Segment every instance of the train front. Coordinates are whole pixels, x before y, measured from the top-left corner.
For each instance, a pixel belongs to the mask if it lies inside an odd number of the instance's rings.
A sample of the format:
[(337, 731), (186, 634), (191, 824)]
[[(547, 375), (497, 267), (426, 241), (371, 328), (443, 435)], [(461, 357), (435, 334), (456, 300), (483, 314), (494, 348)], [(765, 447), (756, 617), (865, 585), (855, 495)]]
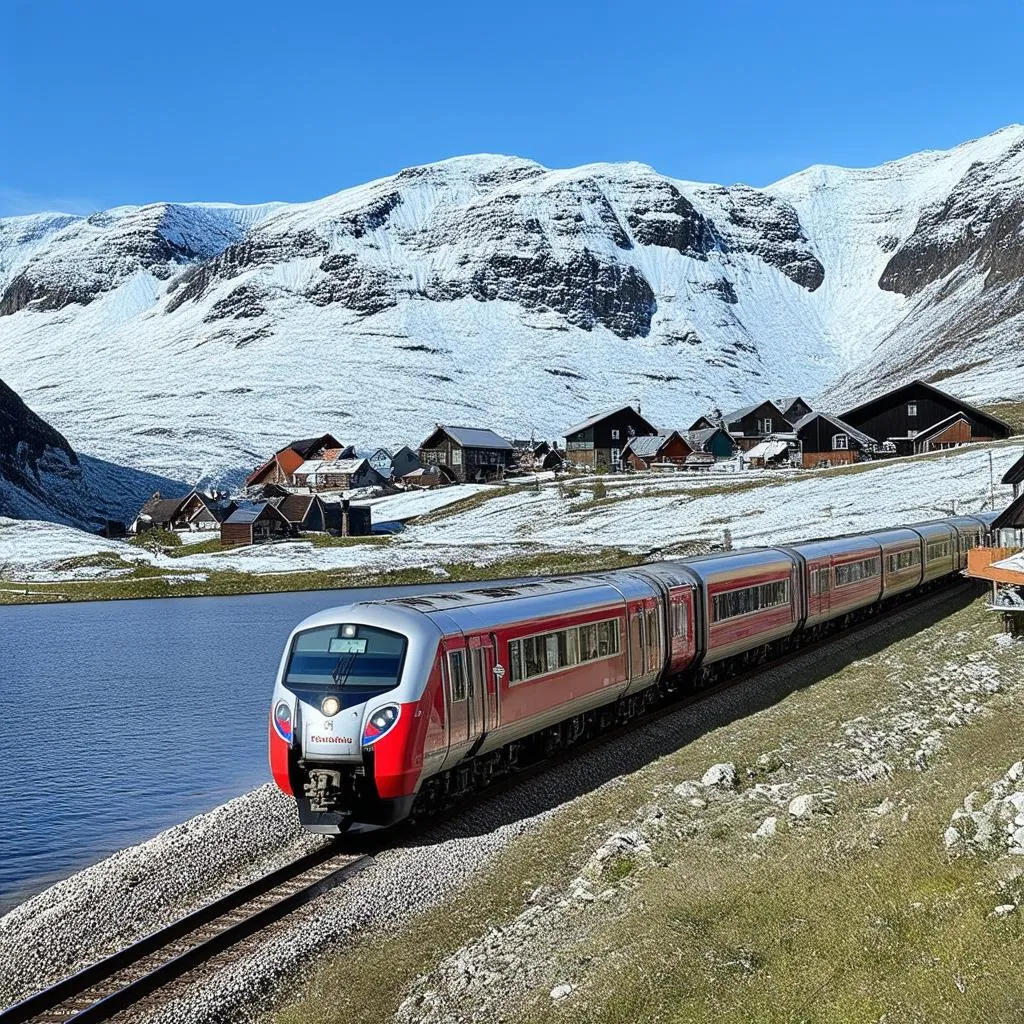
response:
[(425, 708), (423, 698), (437, 661), (438, 633), (425, 618), (387, 605), (364, 604), (331, 609), (308, 618), (293, 631), (281, 661), (271, 707), (269, 752), (272, 775), (281, 790), (297, 799), (301, 824), (313, 831), (330, 834), (386, 827), (403, 819), (410, 813), (422, 771), (424, 744), (431, 726), (444, 730), (432, 708)]

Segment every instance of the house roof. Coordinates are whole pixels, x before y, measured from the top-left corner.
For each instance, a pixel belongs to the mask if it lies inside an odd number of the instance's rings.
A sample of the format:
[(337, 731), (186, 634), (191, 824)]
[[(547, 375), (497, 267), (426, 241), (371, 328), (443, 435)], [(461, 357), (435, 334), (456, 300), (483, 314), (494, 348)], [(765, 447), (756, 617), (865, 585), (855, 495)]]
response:
[(810, 408), (810, 403), (808, 402), (799, 395), (793, 395), (775, 399), (774, 403), (784, 415), (796, 402), (802, 402)]
[(147, 516), (154, 522), (170, 522), (178, 512), (188, 495), (182, 497), (170, 499), (154, 496), (145, 502), (140, 511), (138, 517)]
[(269, 501), (261, 502), (243, 502), (226, 518), (225, 523), (232, 524), (248, 524), (253, 523), (269, 510), (274, 515), (287, 522), (287, 520), (279, 510)]
[(912, 439), (916, 442), (928, 439), (937, 434), (945, 430), (959, 420), (969, 421), (966, 413), (962, 411), (958, 411), (914, 435)]
[(610, 409), (607, 409), (592, 416), (583, 421), (564, 430), (562, 436), (567, 437), (578, 432), (589, 428), (609, 417), (629, 411), (641, 419), (654, 433), (655, 429), (630, 403)]
[(464, 448), (481, 448), (503, 450), (512, 450), (513, 446), (509, 441), (489, 429), (461, 426), (438, 425), (438, 429), (445, 433)]
[(788, 423), (783, 414), (783, 411), (776, 406), (771, 400), (761, 400), (763, 401), (729, 412), (723, 416), (723, 422), (727, 425), (742, 419), (749, 415), (754, 413), (764, 405), (770, 405), (779, 415), (780, 419), (784, 422)]
[(326, 472), (334, 474), (353, 474), (359, 471), (364, 464), (368, 464), (366, 458), (353, 458), (351, 459), (341, 459), (333, 461), (323, 460), (312, 460), (304, 462), (295, 470), (293, 475), (308, 475), (320, 472)]
[(1001, 482), (1007, 485), (1024, 483), (1024, 453), (1007, 471), (1002, 478)]
[[(181, 509), (189, 499), (194, 497), (218, 522), (223, 521), (235, 507), (235, 502), (228, 500), (220, 500), (198, 490), (194, 490), (181, 501)], [(199, 515), (198, 507), (193, 515)]]
[[(691, 432), (697, 430), (713, 429), (715, 426), (713, 419), (708, 415), (701, 415), (694, 420), (687, 429), (687, 432)], [(711, 427), (696, 427), (697, 423), (706, 423), (711, 425)]]
[(784, 453), (789, 447), (787, 443), (783, 441), (762, 441), (749, 450), (746, 454), (747, 459), (761, 458), (762, 459), (770, 459), (775, 458)]
[(289, 449), (301, 455), (304, 460), (309, 459), (312, 454), (318, 451), (328, 449), (338, 449), (345, 450), (352, 449), (352, 446), (345, 446), (332, 435), (328, 433), (317, 437), (294, 440), (277, 451), (278, 455)]
[(812, 411), (799, 419), (794, 426), (794, 431), (797, 435), (803, 428), (811, 423), (814, 419), (819, 418), (823, 419), (858, 442), (863, 447), (874, 447), (878, 444), (875, 439), (837, 417), (822, 412)]
[(842, 413), (844, 419), (861, 414), (877, 403), (893, 400), (914, 388), (923, 388), (933, 394), (945, 399), (956, 403), (977, 419), (993, 424), (1006, 431), (1007, 436), (1011, 433), (1012, 429), (1009, 424), (997, 417), (985, 412), (954, 396), (935, 387), (920, 379), (915, 380), (884, 393)]
[(1024, 494), (1021, 494), (992, 522), (992, 530), (1007, 528), (1019, 528), (1024, 526)]
[(729, 440), (732, 445), (732, 439), (728, 432), (721, 427), (713, 427), (687, 431), (683, 436), (689, 446), (695, 451), (705, 451), (708, 443), (713, 436), (721, 431)]
[(300, 523), (304, 521), (313, 503), (318, 500), (315, 496), (309, 495), (290, 494), (284, 497), (273, 498), (268, 501), (291, 523)]
[(640, 458), (650, 458), (656, 456), (674, 436), (679, 436), (675, 430), (665, 434), (646, 436), (636, 436), (629, 439), (622, 452), (624, 455), (628, 451)]

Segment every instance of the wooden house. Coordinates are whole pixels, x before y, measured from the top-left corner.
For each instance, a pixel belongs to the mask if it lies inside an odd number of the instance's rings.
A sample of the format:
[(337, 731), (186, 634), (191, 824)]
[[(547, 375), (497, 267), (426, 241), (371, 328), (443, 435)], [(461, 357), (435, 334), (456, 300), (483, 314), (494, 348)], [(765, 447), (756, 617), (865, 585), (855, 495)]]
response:
[(712, 426), (704, 428), (691, 429), (684, 435), (686, 442), (694, 453), (711, 455), (716, 460), (723, 460), (732, 458), (735, 452), (735, 444), (731, 435), (722, 426)]
[(1017, 460), (1003, 476), (1001, 482), (1005, 485), (1012, 485), (1014, 498), (1018, 497), (1024, 484), (1024, 453), (1021, 458)]
[(332, 435), (326, 434), (315, 438), (300, 439), (291, 442), (278, 451), (269, 459), (254, 470), (245, 481), (244, 487), (248, 489), (268, 484), (275, 484), (283, 486), (294, 486), (293, 474), (303, 463), (313, 460), (326, 458), (334, 460), (355, 458), (355, 450), (352, 445), (344, 446)]
[(421, 443), (419, 450), (419, 457), (423, 467), (435, 466), (453, 481), (462, 482), (484, 482), (503, 478), (506, 472), (513, 464), (514, 451), (511, 443), (489, 429), (460, 426), (449, 426), (438, 424), (432, 434)]
[(566, 429), (564, 433), (566, 457), (573, 464), (595, 470), (602, 469), (618, 470), (622, 463), (622, 451), (629, 440), (634, 437), (658, 435), (658, 431), (639, 411), (629, 404), (594, 415), (585, 420)]
[(783, 416), (787, 421), (795, 426), (798, 421), (812, 412), (812, 407), (800, 396), (787, 396), (775, 400), (774, 404), (781, 411)]
[(328, 532), (329, 527), (325, 504), (320, 497), (312, 494), (289, 494), (285, 496), (268, 498), (268, 503), (274, 506), (288, 521), (294, 533), (315, 532)]
[(915, 380), (842, 413), (839, 418), (880, 442), (891, 443), (899, 454), (912, 454), (969, 443), (1010, 437), (1011, 429), (1007, 423), (920, 380)]
[(403, 445), (394, 452), (381, 448), (372, 454), (367, 460), (371, 466), (375, 470), (386, 480), (396, 482), (411, 473), (421, 468), (421, 463), (418, 455), (408, 445)]
[(856, 428), (840, 419), (821, 412), (812, 412), (802, 417), (794, 426), (799, 463), (804, 469), (810, 469), (854, 462), (878, 447), (874, 439)]
[(372, 531), (372, 508), (368, 505), (359, 505), (351, 503), (347, 498), (339, 501), (326, 501), (324, 505), (328, 531), (345, 537), (370, 535)]
[(649, 469), (656, 465), (674, 465), (678, 467), (684, 466), (688, 457), (694, 451), (678, 431), (671, 431), (666, 434), (653, 435), (629, 438), (621, 454), (621, 460), (633, 469), (640, 471)]
[(237, 507), (237, 503), (224, 496), (214, 496), (194, 489), (183, 499), (174, 519), (174, 529), (192, 531), (218, 531), (221, 524)]
[(776, 433), (791, 433), (793, 429), (792, 423), (786, 419), (779, 408), (772, 401), (765, 401), (760, 403), (741, 408), (723, 416), (723, 425), (732, 437), (741, 451), (748, 451), (765, 439)]
[(163, 498), (158, 490), (146, 501), (129, 527), (129, 532), (133, 534), (139, 534), (156, 529), (171, 531), (175, 528), (175, 521), (185, 497), (171, 498)]
[(222, 547), (242, 546), (287, 539), (293, 535), (294, 531), (291, 524), (282, 512), (269, 501), (241, 503), (221, 524), (220, 536)]
[(383, 485), (387, 480), (364, 458), (342, 459), (326, 459), (308, 460), (296, 468), (292, 475), (293, 486), (313, 492), (336, 491), (344, 491)]
[(714, 429), (720, 425), (707, 415), (701, 415), (687, 428), (687, 433), (703, 430), (707, 430)]

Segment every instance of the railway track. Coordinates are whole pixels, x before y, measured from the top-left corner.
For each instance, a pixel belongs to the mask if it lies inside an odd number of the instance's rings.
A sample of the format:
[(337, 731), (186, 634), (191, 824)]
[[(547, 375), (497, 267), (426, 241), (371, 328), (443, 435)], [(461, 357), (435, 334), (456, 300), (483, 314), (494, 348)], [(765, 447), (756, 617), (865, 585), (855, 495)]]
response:
[(108, 1020), (197, 967), (267, 927), (372, 863), (372, 856), (345, 854), (332, 844), (262, 876), (106, 958), (0, 1012), (0, 1024), (85, 1024)]

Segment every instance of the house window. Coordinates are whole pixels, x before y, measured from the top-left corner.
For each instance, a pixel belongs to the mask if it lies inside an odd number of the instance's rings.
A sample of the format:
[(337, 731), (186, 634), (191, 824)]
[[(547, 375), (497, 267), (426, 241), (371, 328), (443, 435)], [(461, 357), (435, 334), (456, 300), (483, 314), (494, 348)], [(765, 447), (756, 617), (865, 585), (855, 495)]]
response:
[(612, 465), (616, 466), (620, 465), (621, 454), (621, 450), (618, 448), (612, 448), (610, 452)]
[(848, 450), (848, 436), (844, 434), (835, 434), (832, 439), (832, 444), (833, 450)]
[(451, 460), (453, 466), (462, 466), (462, 453), (461, 449), (456, 448), (451, 451)]
[(907, 413), (908, 417), (917, 417), (917, 403), (908, 403), (907, 408)]
[(620, 440), (620, 432), (617, 428), (610, 431), (612, 440)]
[(919, 432), (913, 429), (908, 429), (908, 438), (913, 438), (917, 436)]
[(758, 433), (769, 434), (773, 431), (773, 423), (772, 418), (769, 417), (762, 420), (758, 419)]

